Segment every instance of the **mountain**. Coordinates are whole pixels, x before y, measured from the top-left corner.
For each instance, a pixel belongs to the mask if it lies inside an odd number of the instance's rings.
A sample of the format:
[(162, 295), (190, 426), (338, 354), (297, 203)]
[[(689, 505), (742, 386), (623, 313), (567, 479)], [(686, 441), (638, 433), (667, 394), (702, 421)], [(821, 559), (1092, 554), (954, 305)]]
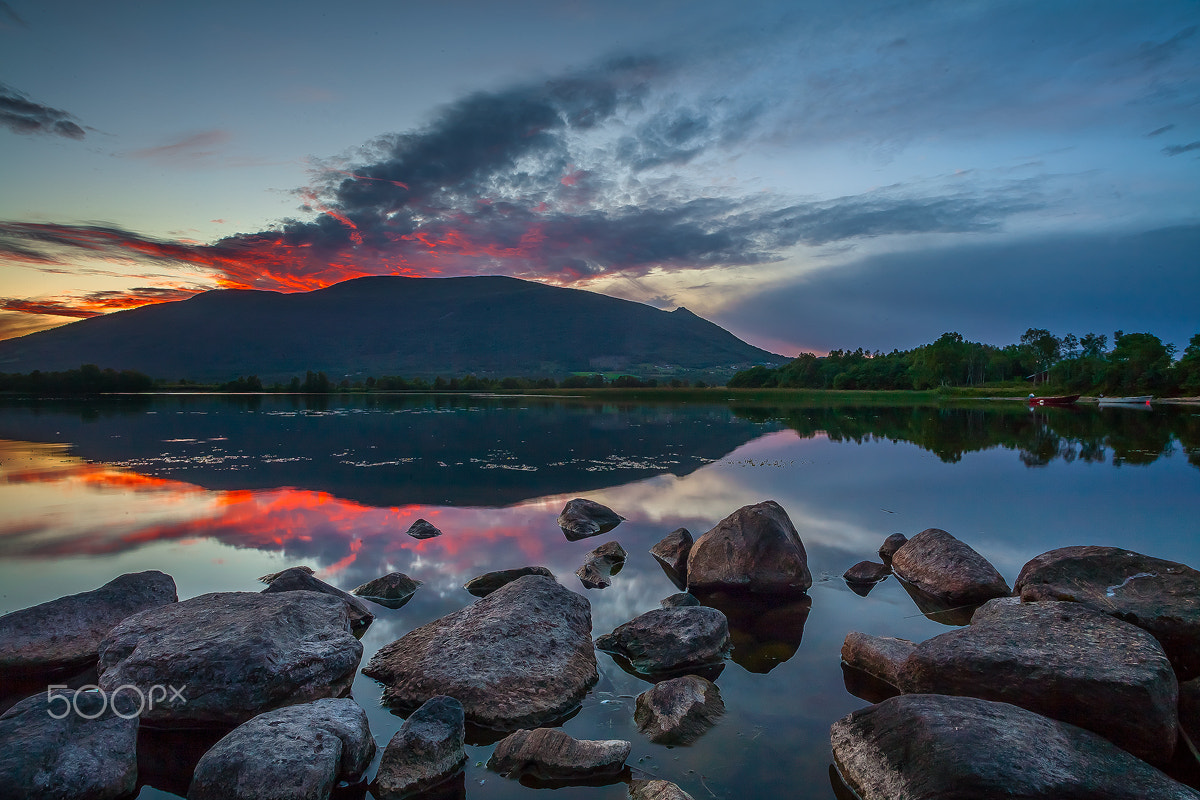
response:
[(177, 301), (113, 313), (0, 342), (0, 372), (60, 371), (90, 364), (119, 370), (132, 369), (157, 378), (214, 381), (255, 374), (266, 381), (286, 380), (307, 370), (324, 371), (332, 378), (378, 376), (559, 376), (578, 371), (645, 371), (647, 367), (661, 373), (668, 364), (679, 372), (735, 369), (766, 362), (783, 363), (788, 359), (749, 345), (722, 328), (682, 308), (669, 313), (641, 304), (580, 290), (562, 288), (506, 277), (416, 278), (386, 276), (353, 279), (320, 290), (293, 294), (248, 290), (215, 290)]

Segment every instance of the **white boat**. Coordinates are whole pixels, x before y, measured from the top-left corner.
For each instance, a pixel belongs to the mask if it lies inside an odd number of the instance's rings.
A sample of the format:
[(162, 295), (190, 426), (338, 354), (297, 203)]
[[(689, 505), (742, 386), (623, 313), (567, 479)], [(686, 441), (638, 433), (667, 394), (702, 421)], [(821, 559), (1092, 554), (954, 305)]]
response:
[(1106, 397), (1102, 395), (1098, 399), (1099, 405), (1149, 405), (1154, 397), (1149, 395), (1139, 396)]

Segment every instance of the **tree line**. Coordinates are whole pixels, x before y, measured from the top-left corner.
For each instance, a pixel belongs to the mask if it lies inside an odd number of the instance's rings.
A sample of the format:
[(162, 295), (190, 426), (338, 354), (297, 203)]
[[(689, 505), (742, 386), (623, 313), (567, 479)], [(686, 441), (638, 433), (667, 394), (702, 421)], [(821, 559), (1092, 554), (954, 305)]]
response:
[(1155, 334), (1114, 332), (1112, 349), (1105, 334), (1054, 336), (1049, 330), (1029, 328), (1019, 342), (1002, 347), (967, 341), (957, 332), (946, 332), (934, 342), (906, 351), (882, 352), (835, 350), (823, 357), (808, 352), (777, 368), (758, 366), (736, 373), (727, 385), (732, 388), (892, 389), (926, 389), (944, 386), (998, 386), (1034, 383), (1046, 388), (1076, 393), (1120, 395), (1151, 393), (1160, 395), (1200, 394), (1200, 334), (1194, 335), (1179, 359), (1175, 360), (1175, 345), (1162, 342)]

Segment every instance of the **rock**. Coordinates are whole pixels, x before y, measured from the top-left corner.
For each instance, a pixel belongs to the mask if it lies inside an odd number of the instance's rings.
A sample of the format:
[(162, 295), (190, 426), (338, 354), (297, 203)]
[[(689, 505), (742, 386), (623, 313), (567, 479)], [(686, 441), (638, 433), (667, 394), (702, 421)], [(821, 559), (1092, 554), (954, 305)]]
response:
[(878, 553), (883, 563), (890, 566), (892, 558), (897, 550), (908, 541), (907, 537), (901, 533), (893, 533), (888, 536), (880, 547)]
[(539, 728), (535, 730), (518, 730), (499, 742), (487, 763), (487, 768), (511, 778), (529, 775), (546, 781), (567, 781), (619, 775), (624, 769), (624, 763), (631, 750), (631, 742), (620, 740), (577, 740), (557, 728)]
[[(21, 701), (0, 716), (0, 785), (4, 797), (14, 800), (41, 800), (51, 798), (88, 798), (92, 800), (106, 800), (130, 796), (137, 787), (137, 705), (119, 702), (117, 710), (98, 692), (62, 692), (50, 696), (44, 691)], [(124, 701), (128, 696), (122, 692), (118, 701)]]
[(669, 596), (661, 600), (660, 604), (662, 608), (682, 607), (697, 606), (701, 605), (700, 601), (694, 596), (686, 592), (681, 592)]
[(389, 800), (425, 790), (443, 782), (459, 771), (466, 759), (465, 746), (465, 720), (463, 706), (452, 697), (436, 696), (427, 701), (409, 716), (385, 748), (372, 789), (372, 794), (380, 800)]
[[(143, 713), (142, 720), (167, 727), (194, 724), (237, 725), (273, 708), (340, 695), (350, 687), (362, 653), (362, 644), (351, 634), (347, 604), (338, 598), (316, 592), (240, 593), (207, 594), (133, 615), (114, 628), (101, 645), (98, 666), (100, 687), (107, 691), (129, 683), (148, 696), (154, 687), (164, 687), (165, 699)], [(184, 702), (173, 696), (169, 688), (182, 691)]]
[(613, 541), (600, 546), (591, 551), (585, 558), (585, 562), (575, 573), (585, 588), (591, 589), (608, 587), (611, 583), (611, 575), (616, 574), (624, 564), (627, 556), (626, 552), (619, 543)]
[(293, 568), (278, 573), (275, 578), (262, 593), (266, 594), (296, 591), (308, 591), (321, 593), (337, 597), (346, 603), (352, 627), (367, 627), (374, 619), (374, 615), (360, 599), (344, 591), (322, 581), (300, 568)]
[(804, 629), (813, 602), (807, 594), (788, 596), (747, 594), (739, 592), (705, 594), (701, 599), (704, 605), (720, 610), (727, 618), (732, 646), (731, 659), (750, 672), (764, 675), (796, 654), (803, 637)]
[(891, 574), (891, 570), (883, 564), (869, 561), (861, 561), (849, 568), (842, 576), (847, 583), (860, 584), (873, 584), (883, 580)]
[(464, 588), (473, 595), (480, 597), (484, 597), (505, 585), (525, 575), (538, 575), (554, 579), (554, 575), (548, 568), (541, 566), (527, 566), (519, 568), (489, 572), (472, 579), (465, 584)]
[(1047, 600), (1067, 600), (1077, 602), (1141, 627), (1157, 637), (1170, 659), (1181, 681), (1200, 676), (1200, 571), (1179, 563), (1162, 560), (1118, 548), (1089, 546), (1060, 548), (1037, 556), (1023, 567), (1014, 588), (1024, 601)]
[(310, 575), (314, 574), (314, 569), (305, 565), (299, 565), (301, 566), (292, 567), (279, 572), (273, 573), (262, 576), (258, 579), (261, 583), (270, 584), (281, 575), (292, 570), (299, 570), (305, 572)]
[(850, 632), (845, 638), (841, 652), (841, 659), (843, 664), (866, 673), (894, 687), (900, 688), (900, 672), (909, 656), (915, 651), (917, 645), (906, 639), (875, 636), (857, 632)]
[(730, 646), (729, 628), (725, 615), (716, 609), (699, 606), (653, 609), (620, 626), (595, 641), (596, 648), (626, 658), (637, 672), (646, 675), (662, 675), (723, 662)]
[(938, 695), (902, 695), (854, 712), (831, 727), (831, 746), (840, 775), (862, 800), (894, 800), (898, 798), (970, 798), (974, 800), (1143, 800), (1200, 800), (1200, 795), (1095, 734), (1006, 703)]
[(340, 781), (357, 782), (369, 766), (376, 750), (364, 710), (351, 699), (322, 699), (313, 702), (290, 706), (263, 713), (240, 725), (217, 742), (198, 762), (187, 795), (188, 800), (227, 800), (231, 798), (254, 798), (258, 800), (326, 800)]
[(410, 527), (407, 532), (408, 535), (417, 539), (426, 539), (436, 537), (442, 535), (442, 531), (432, 524), (423, 519), (417, 519)]
[(383, 701), (412, 709), (441, 694), (460, 700), (468, 721), (486, 728), (508, 730), (555, 721), (575, 708), (598, 678), (595, 654), (590, 641), (591, 622), (590, 605), (584, 597), (559, 585), (554, 579), (530, 574), (513, 581), (471, 605), (424, 625), (379, 650), (362, 672), (386, 684)]
[(693, 800), (692, 796), (683, 790), (677, 785), (668, 781), (657, 780), (637, 780), (631, 781), (629, 794), (630, 800)]
[(366, 599), (395, 601), (407, 599), (422, 585), (422, 581), (413, 579), (403, 573), (393, 572), (363, 584), (353, 590), (352, 594)]
[(896, 576), (922, 593), (949, 607), (977, 606), (993, 598), (1007, 596), (1011, 593), (1004, 579), (986, 559), (970, 547), (942, 529), (929, 528), (916, 535), (897, 550), (892, 558), (891, 567)]
[(658, 683), (637, 697), (634, 719), (639, 731), (655, 744), (674, 745), (687, 745), (695, 741), (708, 731), (725, 712), (725, 707), (716, 685), (700, 676), (687, 675)]
[(668, 534), (651, 548), (649, 552), (659, 563), (667, 575), (678, 588), (685, 588), (687, 584), (687, 559), (694, 542), (691, 534), (687, 529), (681, 527)]
[[(1190, 740), (1190, 744), (1184, 743), (1190, 749), (1200, 749), (1200, 677), (1180, 684), (1179, 691), (1179, 720), (1181, 732)], [(1200, 761), (1200, 755), (1197, 755), (1197, 761)]]
[(617, 526), (624, 518), (602, 504), (590, 500), (577, 498), (568, 501), (556, 521), (568, 540), (573, 541), (608, 532)]
[(0, 678), (11, 679), (20, 676), (36, 676), (75, 672), (95, 666), (101, 641), (115, 625), (136, 612), (177, 602), (176, 585), (171, 577), (157, 570), (122, 575), (94, 590), (56, 599), (0, 617)]
[(1141, 759), (1161, 764), (1171, 759), (1176, 743), (1178, 685), (1167, 658), (1157, 641), (1143, 630), (1077, 604), (1051, 601), (1025, 604), (1006, 597), (979, 608), (969, 627), (945, 633), (917, 645), (900, 670), (898, 686), (906, 693), (959, 695), (1009, 703), (1098, 733)]
[(687, 563), (688, 590), (694, 594), (724, 590), (731, 590), (770, 594), (797, 594), (806, 592), (812, 583), (803, 543), (783, 508), (773, 501), (766, 501), (755, 505), (743, 507), (726, 518), (696, 541), (689, 552)]

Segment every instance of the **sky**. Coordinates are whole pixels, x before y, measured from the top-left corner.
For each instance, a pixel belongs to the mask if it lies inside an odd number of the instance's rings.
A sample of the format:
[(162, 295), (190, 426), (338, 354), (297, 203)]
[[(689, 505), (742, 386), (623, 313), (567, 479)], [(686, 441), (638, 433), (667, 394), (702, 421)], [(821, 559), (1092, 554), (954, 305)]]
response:
[(1073, 1), (697, 0), (559, 0), (324, 3), (0, 1), (0, 339), (216, 288), (306, 291), (362, 275), (453, 276), (501, 274), (610, 294), (669, 310), (682, 305), (775, 353), (908, 349), (955, 330), (969, 340), (1004, 345), (1034, 326), (1059, 335), (1149, 331), (1182, 349), (1200, 328), (1200, 7), (1198, 0)]

